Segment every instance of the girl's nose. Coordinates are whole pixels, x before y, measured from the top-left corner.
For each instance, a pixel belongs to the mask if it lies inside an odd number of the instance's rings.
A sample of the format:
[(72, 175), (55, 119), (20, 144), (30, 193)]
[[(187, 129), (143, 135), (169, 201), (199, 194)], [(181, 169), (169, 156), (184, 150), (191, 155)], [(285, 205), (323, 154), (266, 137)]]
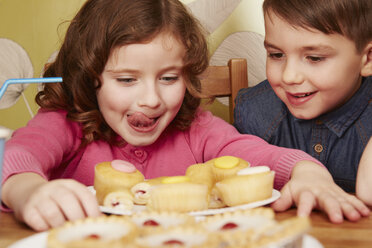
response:
[(295, 61), (287, 61), (284, 66), (282, 74), (282, 81), (287, 84), (299, 84), (303, 82), (303, 75), (300, 69), (300, 65)]
[(160, 96), (158, 88), (156, 87), (156, 83), (153, 83), (149, 84), (144, 84), (142, 88), (142, 92), (140, 94), (138, 101), (139, 106), (143, 107), (154, 108), (158, 107), (161, 103), (161, 96)]

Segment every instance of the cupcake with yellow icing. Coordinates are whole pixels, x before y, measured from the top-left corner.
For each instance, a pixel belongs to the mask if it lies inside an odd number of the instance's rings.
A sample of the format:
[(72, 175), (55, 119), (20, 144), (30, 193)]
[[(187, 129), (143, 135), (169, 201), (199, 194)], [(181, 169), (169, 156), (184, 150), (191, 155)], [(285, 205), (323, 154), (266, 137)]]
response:
[(265, 166), (257, 166), (255, 167), (251, 167), (240, 170), (236, 175), (217, 182), (215, 186), (217, 190), (218, 190), (223, 201), (227, 206), (235, 206), (245, 204), (270, 198), (272, 195), (274, 179), (275, 172), (271, 171), (269, 167)]
[(199, 164), (194, 164), (188, 167), (186, 171), (185, 175), (190, 178), (190, 181), (194, 183), (204, 184), (208, 186), (208, 190), (211, 191), (214, 186), (215, 182), (212, 172), (211, 167), (207, 165), (202, 163), (197, 163)]
[(126, 161), (118, 160), (114, 160), (110, 162), (104, 162), (100, 163), (95, 166), (94, 187), (96, 191), (96, 196), (99, 204), (103, 205), (105, 201), (105, 197), (109, 194), (113, 192), (126, 192), (117, 197), (117, 199), (123, 199), (128, 200), (127, 193), (130, 188), (134, 185), (140, 182), (144, 181), (144, 177), (142, 173), (136, 169), (134, 165)]
[(226, 178), (236, 175), (236, 173), (240, 170), (250, 166), (249, 162), (246, 161), (240, 158), (232, 156), (222, 156), (205, 162), (206, 165), (211, 167), (211, 170), (214, 177), (214, 182), (218, 182)]
[(147, 208), (150, 210), (161, 211), (169, 211), (184, 212), (204, 210), (208, 208), (208, 201), (209, 197), (207, 185), (195, 183), (191, 182), (190, 178), (186, 176), (175, 176), (171, 177), (167, 177), (162, 180), (160, 184), (152, 187), (150, 193), (150, 197), (147, 204)]

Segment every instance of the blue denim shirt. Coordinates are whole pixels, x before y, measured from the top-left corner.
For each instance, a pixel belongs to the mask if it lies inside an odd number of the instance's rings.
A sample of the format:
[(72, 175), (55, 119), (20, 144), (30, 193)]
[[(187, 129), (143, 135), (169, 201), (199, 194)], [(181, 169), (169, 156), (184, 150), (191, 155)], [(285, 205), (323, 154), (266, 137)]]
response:
[(349, 101), (339, 108), (316, 118), (311, 120), (303, 120), (295, 118), (289, 111), (285, 105), (276, 95), (269, 84), (267, 79), (254, 87), (240, 90), (235, 101), (236, 105), (234, 113), (235, 125), (239, 132), (257, 135), (272, 144), (284, 147), (295, 148), (300, 149), (308, 153), (323, 163), (328, 169), (332, 175), (336, 183), (347, 192), (355, 192), (355, 186), (357, 171), (360, 159), (366, 145), (372, 134), (372, 77), (363, 78), (361, 87)]

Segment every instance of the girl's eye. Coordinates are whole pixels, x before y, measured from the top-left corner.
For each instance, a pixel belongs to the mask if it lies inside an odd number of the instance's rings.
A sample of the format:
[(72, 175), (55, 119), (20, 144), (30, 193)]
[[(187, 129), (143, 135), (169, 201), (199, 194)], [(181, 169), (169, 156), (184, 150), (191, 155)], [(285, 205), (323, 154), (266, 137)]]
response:
[(277, 53), (279, 52), (275, 53), (268, 53), (268, 56), (273, 59), (280, 59), (285, 56), (284, 55), (283, 53)]
[(135, 81), (135, 79), (133, 78), (117, 78), (116, 80), (119, 82), (127, 83), (131, 83)]
[(164, 76), (160, 78), (160, 80), (168, 82), (172, 82), (177, 81), (179, 77), (177, 76)]
[(306, 57), (309, 61), (314, 62), (319, 62), (324, 60), (324, 57), (314, 56), (308, 56)]

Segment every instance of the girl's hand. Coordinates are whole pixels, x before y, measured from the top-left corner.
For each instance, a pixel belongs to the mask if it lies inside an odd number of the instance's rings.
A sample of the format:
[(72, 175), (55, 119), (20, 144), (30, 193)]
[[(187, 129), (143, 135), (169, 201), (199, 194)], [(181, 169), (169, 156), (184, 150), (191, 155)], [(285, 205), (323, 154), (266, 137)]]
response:
[[(17, 218), (23, 221), (32, 228), (37, 231), (44, 231), (50, 228), (60, 226), (66, 221), (71, 221), (91, 216), (93, 217), (101, 214), (99, 210), (97, 201), (95, 196), (88, 190), (86, 186), (74, 180), (68, 179), (61, 179), (50, 181), (46, 181), (36, 174), (28, 173), (24, 173), (27, 175), (15, 175), (15, 177), (20, 176), (22, 177), (29, 176), (30, 182), (27, 189), (24, 189), (22, 194), (19, 188), (18, 197), (10, 200), (9, 205), (14, 211)], [(20, 184), (19, 177), (15, 180)], [(14, 178), (10, 177), (9, 180)]]
[(284, 211), (294, 205), (298, 207), (297, 214), (300, 216), (309, 216), (313, 208), (324, 211), (328, 216), (331, 222), (336, 223), (342, 223), (345, 218), (351, 221), (357, 221), (361, 218), (370, 214), (370, 209), (354, 196), (343, 191), (339, 186), (335, 184), (331, 175), (326, 169), (310, 161), (301, 161), (294, 167), (290, 181), (285, 185), (281, 191), (281, 197), (271, 205), (275, 211)]

